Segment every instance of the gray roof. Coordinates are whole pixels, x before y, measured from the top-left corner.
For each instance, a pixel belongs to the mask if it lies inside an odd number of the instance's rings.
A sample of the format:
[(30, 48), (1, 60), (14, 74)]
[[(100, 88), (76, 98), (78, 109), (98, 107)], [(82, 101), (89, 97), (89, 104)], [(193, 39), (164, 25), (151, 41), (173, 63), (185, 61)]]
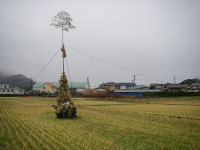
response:
[(117, 83), (113, 82), (106, 82), (108, 83), (103, 83), (99, 86), (105, 85), (109, 86), (110, 84), (110, 86), (114, 85), (114, 86), (118, 85), (125, 86), (135, 86), (136, 84), (135, 83), (127, 82), (121, 82)]
[(136, 89), (150, 88), (148, 86), (142, 85), (137, 85), (133, 88)]
[(123, 82), (125, 83), (121, 82), (123, 83), (117, 83), (118, 85), (123, 86), (135, 86), (136, 84), (135, 83), (125, 82), (127, 83)]
[(132, 89), (124, 90), (117, 89), (113, 91), (116, 93), (124, 93), (122, 92), (127, 93), (136, 93), (140, 92), (145, 93), (150, 93), (157, 92), (161, 92), (161, 90), (148, 89), (144, 90), (146, 89), (134, 89), (136, 90)]
[(200, 83), (192, 83), (191, 86), (200, 86)]
[(193, 83), (192, 85), (191, 83), (191, 88), (194, 89), (200, 89), (200, 83)]
[(106, 82), (108, 83), (103, 83), (99, 86), (104, 86), (102, 85), (106, 86), (110, 86), (109, 85), (111, 86), (114, 85), (114, 86), (118, 84), (114, 82)]
[(182, 84), (170, 84), (172, 85), (168, 85), (167, 88), (187, 88), (187, 86)]

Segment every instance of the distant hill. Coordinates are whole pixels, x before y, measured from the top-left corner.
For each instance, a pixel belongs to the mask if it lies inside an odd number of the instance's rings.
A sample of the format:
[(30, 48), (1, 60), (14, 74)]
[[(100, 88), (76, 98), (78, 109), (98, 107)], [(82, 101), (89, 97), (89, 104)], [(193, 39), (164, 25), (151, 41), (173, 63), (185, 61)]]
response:
[[(27, 77), (21, 74), (15, 75), (7, 75), (0, 73), (0, 83), (3, 84), (8, 84), (12, 87), (26, 88), (30, 88), (31, 86), (31, 79), (30, 79)], [(33, 84), (36, 82), (32, 81), (32, 85)]]
[(179, 83), (182, 84), (187, 84), (191, 85), (193, 83), (200, 83), (200, 80), (198, 79), (187, 79)]

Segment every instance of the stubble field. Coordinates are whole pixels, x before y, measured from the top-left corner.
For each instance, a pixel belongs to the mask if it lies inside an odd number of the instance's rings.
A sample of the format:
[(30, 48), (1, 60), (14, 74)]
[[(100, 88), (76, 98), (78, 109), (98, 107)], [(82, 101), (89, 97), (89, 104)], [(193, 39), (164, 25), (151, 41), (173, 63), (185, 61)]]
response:
[(150, 149), (194, 149), (200, 149), (200, 97), (161, 98), (133, 99), (74, 99), (78, 113), (78, 119), (62, 120), (57, 119), (51, 106), (56, 104), (55, 98), (27, 97), (2, 97), (0, 100), (0, 149), (52, 149), (58, 150), (63, 149), (75, 150), (82, 149), (88, 150), (111, 149), (119, 150)]

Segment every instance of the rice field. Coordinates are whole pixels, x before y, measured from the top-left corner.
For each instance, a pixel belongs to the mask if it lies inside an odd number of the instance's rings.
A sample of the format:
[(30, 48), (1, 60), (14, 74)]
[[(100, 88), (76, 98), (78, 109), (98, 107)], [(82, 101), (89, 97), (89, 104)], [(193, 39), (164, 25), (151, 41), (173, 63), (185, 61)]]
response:
[(135, 99), (74, 99), (78, 113), (78, 119), (62, 120), (57, 119), (51, 106), (56, 104), (55, 98), (27, 97), (0, 97), (0, 149), (21, 150), (21, 149), (28, 150), (26, 149), (69, 150), (97, 150), (101, 149), (112, 150), (135, 150), (151, 149), (155, 150), (162, 149), (173, 149), (178, 150), (191, 149), (193, 150), (200, 149), (200, 97), (161, 98)]

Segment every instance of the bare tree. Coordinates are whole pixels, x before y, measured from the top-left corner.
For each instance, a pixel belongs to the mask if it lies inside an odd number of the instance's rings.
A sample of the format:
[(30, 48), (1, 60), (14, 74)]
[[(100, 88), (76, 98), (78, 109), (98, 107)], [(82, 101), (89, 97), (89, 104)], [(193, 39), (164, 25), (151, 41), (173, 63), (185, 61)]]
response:
[(63, 32), (63, 30), (69, 31), (69, 29), (72, 29), (76, 27), (72, 25), (72, 21), (73, 21), (69, 14), (67, 12), (63, 11), (59, 12), (56, 16), (53, 17), (51, 25), (56, 27), (57, 28), (61, 28)]

